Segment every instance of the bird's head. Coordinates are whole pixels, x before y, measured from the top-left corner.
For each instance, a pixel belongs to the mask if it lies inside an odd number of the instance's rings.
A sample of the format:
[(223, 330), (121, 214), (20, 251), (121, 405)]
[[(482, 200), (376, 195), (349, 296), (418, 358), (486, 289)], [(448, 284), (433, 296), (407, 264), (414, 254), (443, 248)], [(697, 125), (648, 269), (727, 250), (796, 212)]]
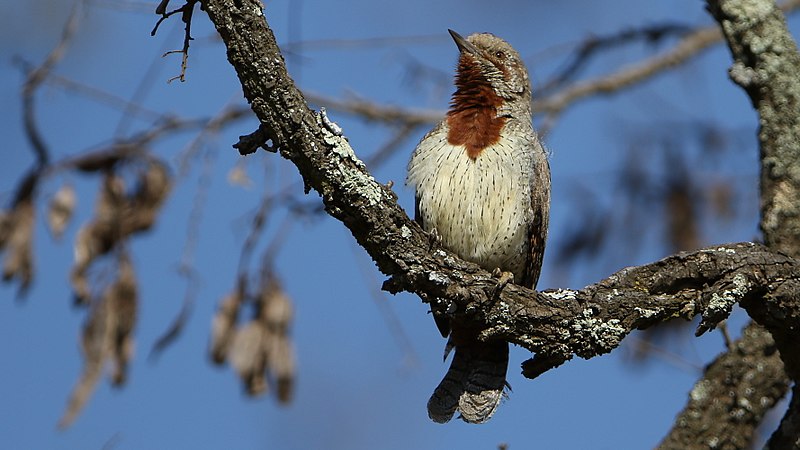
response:
[[(489, 86), (497, 97), (494, 102), (528, 105), (529, 110), (531, 88), (527, 70), (519, 54), (512, 46), (502, 39), (492, 34), (486, 33), (476, 33), (465, 38), (450, 29), (449, 31), (459, 49), (460, 55), (457, 68), (456, 83), (457, 91), (454, 97), (454, 103), (459, 102), (458, 95), (475, 97)], [(479, 100), (473, 97), (473, 101)]]

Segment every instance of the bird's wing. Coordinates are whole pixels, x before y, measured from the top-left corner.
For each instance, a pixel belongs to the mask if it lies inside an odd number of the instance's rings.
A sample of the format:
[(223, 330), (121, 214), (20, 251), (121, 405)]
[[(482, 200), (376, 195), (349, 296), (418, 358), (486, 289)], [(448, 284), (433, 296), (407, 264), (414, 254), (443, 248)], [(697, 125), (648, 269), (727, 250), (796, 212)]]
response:
[(542, 266), (543, 257), (545, 250), (549, 221), (551, 179), (549, 165), (546, 154), (537, 140), (536, 144), (538, 148), (534, 160), (534, 169), (531, 181), (531, 206), (532, 214), (528, 230), (529, 246), (523, 282), (525, 286), (534, 289), (538, 281)]

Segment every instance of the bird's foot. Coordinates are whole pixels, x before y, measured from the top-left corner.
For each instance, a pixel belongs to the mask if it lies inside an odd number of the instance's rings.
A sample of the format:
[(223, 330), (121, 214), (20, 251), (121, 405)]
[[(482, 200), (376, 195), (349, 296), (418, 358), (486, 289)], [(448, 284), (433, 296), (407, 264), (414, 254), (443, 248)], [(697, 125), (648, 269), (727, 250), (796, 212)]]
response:
[(514, 276), (511, 272), (503, 271), (502, 272), (499, 268), (495, 268), (492, 273), (493, 277), (497, 278), (498, 280), (496, 284), (492, 290), (492, 297), (497, 297), (505, 286), (509, 284), (513, 280)]
[(441, 246), (442, 238), (435, 227), (428, 230), (429, 246), (429, 250), (432, 250), (434, 246)]

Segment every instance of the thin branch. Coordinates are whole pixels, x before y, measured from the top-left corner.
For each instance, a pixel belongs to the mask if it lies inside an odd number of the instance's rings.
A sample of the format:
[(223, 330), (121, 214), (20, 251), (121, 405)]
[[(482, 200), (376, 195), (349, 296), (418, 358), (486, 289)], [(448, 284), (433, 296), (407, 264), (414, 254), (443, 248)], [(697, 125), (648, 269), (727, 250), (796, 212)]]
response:
[(410, 109), (401, 107), (382, 105), (355, 96), (351, 94), (350, 98), (344, 99), (335, 98), (311, 91), (304, 91), (303, 94), (309, 103), (324, 106), (329, 109), (357, 116), (367, 120), (395, 124), (400, 124), (411, 126), (436, 123), (444, 117), (445, 112), (437, 110)]
[(350, 247), (363, 280), (367, 286), (371, 297), (382, 317), (387, 328), (404, 356), (404, 366), (412, 367), (418, 364), (418, 357), (411, 340), (401, 322), (392, 308), (385, 293), (381, 290), (381, 286), (376, 274), (360, 250), (355, 244), (351, 243)]
[(151, 37), (155, 35), (161, 23), (173, 15), (181, 12), (181, 21), (185, 24), (184, 31), (184, 38), (182, 50), (178, 50), (168, 51), (162, 55), (165, 56), (176, 53), (182, 54), (181, 70), (180, 74), (169, 79), (168, 83), (178, 79), (183, 83), (185, 80), (185, 76), (188, 63), (188, 54), (190, 43), (193, 39), (191, 36), (191, 23), (195, 4), (200, 0), (186, 0), (186, 3), (177, 9), (167, 12), (166, 11), (167, 4), (169, 0), (162, 0), (156, 8), (156, 14), (160, 14), (161, 16), (151, 32)]
[(367, 157), (364, 162), (372, 170), (380, 166), (393, 154), (399, 149), (404, 147), (403, 145), (419, 126), (411, 125), (403, 125), (379, 148)]
[(78, 28), (79, 18), (83, 0), (76, 0), (64, 27), (59, 42), (51, 51), (39, 67), (29, 72), (22, 90), (23, 110), (23, 117), (26, 134), (32, 146), (37, 159), (37, 163), (40, 168), (45, 167), (49, 162), (50, 158), (49, 151), (40, 131), (35, 115), (35, 103), (34, 94), (49, 75), (55, 66), (63, 57), (68, 45)]
[(358, 39), (333, 38), (295, 41), (282, 47), (287, 52), (297, 52), (301, 50), (307, 51), (318, 50), (325, 50), (349, 48), (366, 48), (385, 47), (399, 45), (410, 45), (436, 43), (440, 42), (443, 43), (448, 42), (446, 38), (440, 34), (435, 34), (431, 35), (402, 36), (390, 37), (377, 37)]
[(151, 348), (148, 358), (152, 360), (158, 356), (180, 336), (193, 310), (195, 300), (198, 294), (201, 278), (194, 266), (194, 253), (200, 238), (200, 227), (207, 198), (213, 179), (214, 157), (218, 153), (212, 150), (205, 153), (203, 168), (198, 181), (192, 208), (189, 214), (185, 243), (178, 269), (178, 273), (186, 280), (186, 290), (180, 311), (168, 328), (156, 341)]
[(695, 56), (712, 45), (721, 41), (721, 33), (716, 25), (696, 30), (687, 34), (670, 50), (608, 75), (593, 79), (578, 82), (548, 97), (534, 103), (534, 110), (555, 117), (568, 107), (574, 105), (578, 100), (599, 94), (609, 94), (630, 86), (644, 81), (658, 74), (663, 73), (666, 69), (680, 65), (690, 58)]
[(169, 116), (166, 114), (146, 107), (138, 103), (130, 101), (124, 98), (102, 89), (56, 74), (52, 74), (45, 80), (48, 84), (61, 87), (66, 91), (71, 91), (110, 106), (113, 108), (123, 111), (125, 115), (129, 114), (133, 114), (153, 120), (166, 120)]
[(594, 57), (599, 55), (600, 51), (624, 45), (641, 40), (652, 44), (671, 36), (683, 36), (694, 30), (685, 24), (666, 23), (655, 25), (649, 25), (639, 28), (628, 29), (605, 36), (591, 36), (582, 42), (570, 57), (570, 61), (556, 74), (538, 88), (539, 92), (545, 92), (563, 84), (568, 81), (575, 78), (578, 73), (591, 62)]
[(272, 210), (273, 203), (267, 195), (261, 202), (261, 203), (252, 220), (249, 232), (243, 244), (237, 269), (238, 279), (242, 280), (246, 279), (248, 265), (262, 231), (266, 223), (268, 212)]
[[(543, 113), (548, 116), (547, 120), (552, 121), (568, 107), (573, 105), (579, 100), (599, 94), (609, 94), (646, 80), (669, 69), (684, 63), (712, 45), (722, 41), (722, 33), (718, 26), (714, 25), (687, 33), (671, 50), (622, 69), (617, 72), (594, 79), (579, 82), (551, 96), (534, 102), (534, 111)], [(791, 12), (800, 7), (800, 0), (788, 0), (780, 6), (784, 12)]]

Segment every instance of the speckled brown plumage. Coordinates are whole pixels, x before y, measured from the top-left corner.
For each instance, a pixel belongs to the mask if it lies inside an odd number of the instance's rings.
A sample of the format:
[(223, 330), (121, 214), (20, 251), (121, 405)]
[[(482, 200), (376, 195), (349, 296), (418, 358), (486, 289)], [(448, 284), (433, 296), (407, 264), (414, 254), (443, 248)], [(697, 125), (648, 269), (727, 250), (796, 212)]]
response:
[[(530, 88), (527, 71), (518, 54), (508, 43), (490, 34), (473, 34), (466, 39), (450, 31), (460, 50), (455, 82), (456, 88), (447, 117), (425, 136), (415, 150), (408, 167), (407, 183), (416, 190), (416, 218), (427, 231), (435, 231), (445, 247), (489, 270), (499, 269), (513, 274), (514, 282), (535, 288), (540, 272), (549, 218), (550, 172), (546, 154), (532, 126)], [(458, 410), (463, 420), (473, 423), (485, 422), (493, 415), (503, 396), (508, 359), (508, 344), (503, 341), (478, 341), (478, 330), (451, 325), (446, 318), (436, 317), (439, 328), (456, 350), (450, 368), (428, 402), (429, 417), (437, 422), (448, 422)]]

